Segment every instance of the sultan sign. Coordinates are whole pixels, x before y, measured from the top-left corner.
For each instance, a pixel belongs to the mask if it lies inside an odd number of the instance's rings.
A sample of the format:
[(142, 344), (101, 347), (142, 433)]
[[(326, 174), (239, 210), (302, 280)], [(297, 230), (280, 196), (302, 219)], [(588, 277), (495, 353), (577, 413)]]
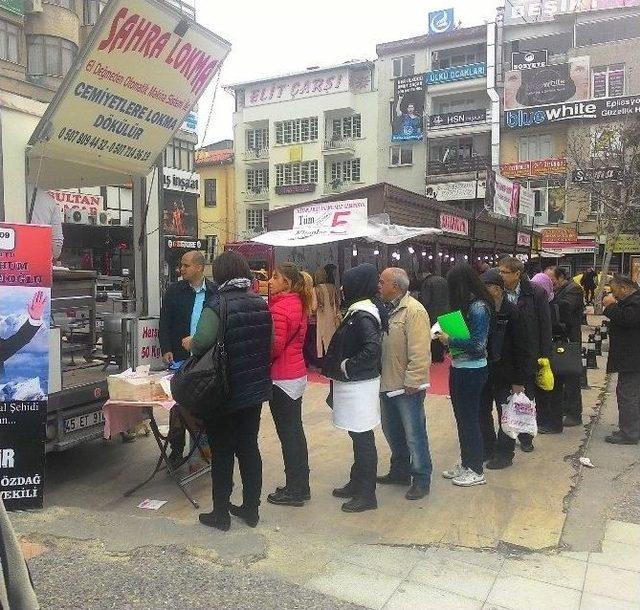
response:
[(640, 116), (640, 95), (590, 100), (578, 102), (552, 104), (515, 110), (509, 110), (504, 113), (504, 122), (507, 129), (520, 129), (557, 123), (574, 120), (599, 120), (612, 118), (616, 119), (633, 116)]
[(230, 49), (229, 43), (162, 3), (152, 0), (111, 0), (106, 6), (71, 71), (41, 120), (30, 142), (33, 147), (32, 155), (58, 161), (60, 165), (72, 163), (92, 166), (126, 175), (145, 176), (184, 121), (219, 69)]
[(454, 215), (445, 213), (444, 212), (440, 214), (440, 228), (446, 232), (465, 236), (469, 234), (469, 224), (468, 219)]

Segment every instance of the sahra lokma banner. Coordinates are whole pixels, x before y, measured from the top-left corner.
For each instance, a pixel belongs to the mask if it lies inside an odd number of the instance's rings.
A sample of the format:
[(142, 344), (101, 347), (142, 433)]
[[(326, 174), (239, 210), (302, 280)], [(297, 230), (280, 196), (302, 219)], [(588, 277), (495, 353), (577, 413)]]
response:
[(52, 236), (51, 227), (43, 226), (0, 223), (0, 496), (8, 510), (16, 509), (41, 508), (43, 504), (45, 439), (48, 387), (50, 298), (52, 278), (51, 243)]

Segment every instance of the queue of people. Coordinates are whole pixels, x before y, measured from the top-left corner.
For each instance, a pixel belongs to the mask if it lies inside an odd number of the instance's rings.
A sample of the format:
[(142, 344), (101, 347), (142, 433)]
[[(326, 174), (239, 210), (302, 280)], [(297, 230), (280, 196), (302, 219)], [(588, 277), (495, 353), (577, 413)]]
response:
[[(318, 271), (313, 279), (291, 262), (277, 264), (270, 281), (269, 302), (251, 291), (252, 273), (246, 261), (235, 252), (225, 252), (214, 261), (213, 284), (204, 279), (204, 262), (195, 252), (183, 256), (183, 281), (171, 287), (161, 313), (161, 344), (166, 363), (206, 353), (222, 336), (226, 347), (230, 398), (224, 405), (214, 405), (203, 423), (212, 451), (213, 511), (199, 515), (203, 524), (227, 531), (233, 514), (252, 527), (257, 526), (262, 488), (262, 463), (258, 439), (262, 405), (268, 401), (282, 450), (285, 483), (266, 496), (273, 505), (303, 507), (311, 498), (309, 455), (303, 421), (303, 398), (307, 383), (305, 344), (311, 316), (317, 317), (315, 347), (329, 386), (327, 400), (334, 426), (349, 433), (353, 446), (353, 462), (347, 482), (332, 491), (346, 513), (377, 509), (376, 485), (403, 486), (406, 500), (420, 500), (430, 493), (433, 466), (425, 407), (434, 342), (451, 355), (450, 394), (460, 447), (460, 461), (441, 474), (459, 488), (487, 484), (484, 469), (500, 470), (514, 465), (516, 441), (495, 424), (494, 405), (500, 422), (502, 409), (512, 395), (524, 394), (536, 403), (539, 433), (561, 434), (563, 427), (582, 424), (580, 378), (558, 376), (553, 391), (542, 390), (536, 382), (540, 359), (550, 358), (556, 342), (580, 343), (584, 299), (582, 289), (561, 268), (552, 268), (529, 279), (519, 258), (506, 257), (481, 274), (464, 262), (453, 267), (444, 279), (427, 275), (416, 292), (410, 292), (410, 278), (402, 268), (387, 268), (380, 273), (372, 264), (362, 264), (346, 271), (341, 279), (341, 297), (330, 266)], [(640, 353), (640, 293), (630, 279), (616, 276), (611, 284), (614, 295), (604, 298), (605, 314), (611, 321), (610, 371), (619, 372), (620, 431), (606, 441), (618, 444), (636, 444), (640, 435)], [(433, 325), (441, 314), (459, 310), (468, 330), (468, 337), (451, 336)], [(379, 423), (392, 453), (387, 473), (378, 477), (378, 457), (374, 432)], [(184, 442), (178, 417), (171, 417), (172, 461), (179, 466)], [(230, 503), (235, 459), (242, 479), (243, 501), (239, 507)], [(522, 433), (517, 440), (524, 453), (535, 451), (532, 436)], [(621, 355), (621, 348), (631, 353), (628, 359)]]

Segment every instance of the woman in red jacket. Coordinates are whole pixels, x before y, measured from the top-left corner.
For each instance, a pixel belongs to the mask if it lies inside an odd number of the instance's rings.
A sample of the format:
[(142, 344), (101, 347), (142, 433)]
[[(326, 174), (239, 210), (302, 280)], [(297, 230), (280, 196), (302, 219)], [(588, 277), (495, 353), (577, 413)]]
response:
[(268, 501), (273, 504), (300, 507), (310, 498), (308, 452), (302, 420), (302, 398), (307, 382), (307, 373), (303, 352), (307, 327), (308, 316), (311, 310), (313, 294), (308, 288), (300, 271), (294, 263), (286, 262), (277, 266), (270, 281), (270, 309), (273, 320), (273, 338), (271, 377), (273, 382), (273, 396), (270, 405), (277, 433), (281, 443), (287, 484), (268, 496)]

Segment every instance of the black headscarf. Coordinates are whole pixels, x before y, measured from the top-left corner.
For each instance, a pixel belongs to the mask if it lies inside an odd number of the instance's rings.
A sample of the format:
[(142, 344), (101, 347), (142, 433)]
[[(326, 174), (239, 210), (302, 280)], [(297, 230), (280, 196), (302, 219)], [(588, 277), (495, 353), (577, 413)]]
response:
[(375, 266), (369, 263), (363, 263), (345, 272), (342, 285), (345, 303), (347, 308), (359, 301), (370, 299), (378, 310), (380, 316), (382, 329), (388, 331), (388, 311), (378, 296), (378, 285), (379, 277), (378, 272)]

